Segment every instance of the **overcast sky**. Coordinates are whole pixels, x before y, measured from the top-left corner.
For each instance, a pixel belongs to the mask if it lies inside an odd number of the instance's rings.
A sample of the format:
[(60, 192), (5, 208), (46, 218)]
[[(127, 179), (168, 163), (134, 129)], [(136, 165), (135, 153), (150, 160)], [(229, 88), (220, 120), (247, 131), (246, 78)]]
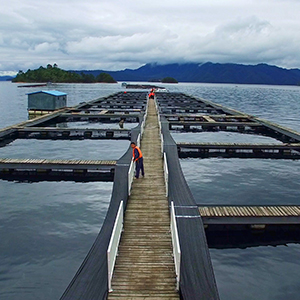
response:
[(294, 0), (154, 0), (150, 1), (124, 0), (50, 0), (1, 0), (0, 23), (0, 76), (5, 72), (32, 69), (56, 63), (61, 69), (90, 69), (119, 70), (139, 67), (146, 63), (155, 62), (161, 63), (204, 62), (236, 63), (249, 64), (266, 63), (286, 68), (300, 68), (300, 0)]

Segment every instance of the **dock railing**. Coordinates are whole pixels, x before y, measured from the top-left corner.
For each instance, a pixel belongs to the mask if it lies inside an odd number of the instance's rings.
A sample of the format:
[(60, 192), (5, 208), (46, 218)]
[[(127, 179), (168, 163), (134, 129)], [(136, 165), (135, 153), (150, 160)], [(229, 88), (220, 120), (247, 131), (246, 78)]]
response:
[(176, 281), (176, 289), (179, 290), (180, 274), (181, 254), (179, 239), (178, 234), (174, 204), (172, 200), (171, 204), (170, 219), (170, 227), (172, 239), (173, 253), (174, 261), (175, 265)]
[(159, 129), (160, 133), (162, 128), (161, 127), (161, 117), (160, 117), (158, 104), (156, 98), (155, 100), (155, 105), (158, 118)]
[(161, 152), (163, 156), (164, 153), (164, 140), (162, 132), (160, 136), (161, 138)]
[(145, 127), (147, 115), (148, 115), (148, 105), (146, 105), (146, 108), (143, 119), (141, 126), (141, 135), (143, 135)]
[(145, 125), (146, 114), (144, 114), (144, 116), (143, 120), (141, 124), (141, 131), (140, 131), (142, 136), (143, 136)]
[(107, 253), (108, 273), (108, 287), (110, 293), (112, 289), (111, 283), (113, 274), (113, 272), (114, 268), (120, 240), (122, 231), (123, 229), (123, 213), (124, 215), (123, 201), (121, 201), (115, 221), (113, 229), (108, 248)]
[(137, 140), (136, 144), (140, 149), (141, 145), (141, 134), (139, 134)]
[(161, 142), (161, 152), (163, 156), (164, 150), (163, 152), (164, 142), (162, 131), (161, 121), (161, 117), (159, 113), (157, 101), (155, 99), (155, 105), (157, 113), (158, 119), (159, 130), (160, 134)]
[(165, 151), (163, 155), (164, 161), (164, 176), (166, 191), (166, 197), (168, 197), (168, 193), (169, 177), (168, 167), (166, 155)]
[(145, 128), (146, 124), (146, 120), (148, 115), (148, 105), (147, 103), (146, 108), (143, 120), (141, 127), (141, 135), (145, 134), (144, 133)]
[(131, 188), (133, 180), (135, 169), (135, 163), (132, 159), (130, 165), (128, 172), (128, 193), (129, 197), (131, 193)]

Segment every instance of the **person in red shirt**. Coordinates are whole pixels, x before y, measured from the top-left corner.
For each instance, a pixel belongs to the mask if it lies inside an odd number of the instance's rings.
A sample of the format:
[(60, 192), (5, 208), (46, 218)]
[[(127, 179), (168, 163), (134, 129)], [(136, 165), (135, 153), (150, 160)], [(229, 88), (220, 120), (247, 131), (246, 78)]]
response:
[(149, 92), (148, 98), (150, 99), (154, 99), (155, 94), (153, 93), (155, 92), (151, 92), (150, 94)]
[(155, 89), (154, 91), (153, 87), (148, 95), (149, 100), (150, 99), (154, 99), (155, 95)]
[(139, 178), (140, 170), (143, 177), (144, 177), (145, 173), (144, 175), (143, 157), (142, 153), (139, 147), (138, 148), (134, 142), (131, 142), (131, 146), (133, 150), (133, 161), (137, 162), (136, 163), (136, 171), (135, 178), (137, 179)]

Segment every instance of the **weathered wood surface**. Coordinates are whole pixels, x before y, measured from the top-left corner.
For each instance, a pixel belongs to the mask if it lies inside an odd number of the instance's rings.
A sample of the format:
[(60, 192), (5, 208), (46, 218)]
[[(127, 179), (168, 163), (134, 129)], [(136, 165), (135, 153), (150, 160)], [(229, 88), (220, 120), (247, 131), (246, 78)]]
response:
[(204, 217), (281, 217), (296, 216), (300, 216), (300, 206), (288, 205), (285, 206), (281, 205), (279, 206), (204, 206), (199, 207), (200, 214)]
[(274, 205), (272, 206), (203, 206), (199, 207), (200, 214), (205, 225), (211, 225), (250, 224), (276, 224), (280, 225), (289, 224), (300, 224), (300, 206), (294, 205)]
[(18, 132), (39, 132), (43, 131), (48, 132), (66, 132), (64, 131), (75, 132), (93, 131), (102, 132), (106, 132), (108, 131), (120, 133), (126, 132), (130, 132), (130, 130), (128, 129), (108, 128), (102, 128), (104, 129), (98, 128), (71, 128), (65, 127), (67, 128), (59, 127), (24, 127), (26, 128), (20, 127), (22, 128), (17, 128), (18, 130)]
[(18, 128), (17, 133), (17, 138), (34, 139), (65, 139), (69, 140), (73, 139), (125, 139), (129, 140), (131, 135), (131, 129), (119, 129), (113, 128), (109, 129), (109, 128), (105, 129), (97, 128), (70, 128), (48, 127), (26, 127), (24, 128)]
[(164, 116), (168, 119), (173, 119), (178, 120), (183, 118), (184, 119), (188, 119), (192, 120), (193, 119), (197, 119), (202, 118), (209, 117), (216, 121), (217, 120), (221, 119), (222, 120), (234, 120), (245, 121), (247, 122), (252, 121), (253, 117), (249, 116), (241, 115), (227, 115), (223, 114), (217, 115), (211, 115), (195, 114), (191, 113), (187, 114), (183, 113), (178, 113), (176, 114), (164, 114)]
[(292, 149), (299, 150), (300, 148), (300, 143), (283, 143), (279, 144), (279, 143), (275, 144), (275, 143), (268, 144), (252, 143), (254, 144), (244, 143), (200, 143), (184, 142), (181, 142), (177, 143), (178, 146), (184, 148), (196, 148), (217, 149), (267, 149), (271, 150), (276, 149)]
[(76, 169), (97, 169), (110, 168), (116, 166), (116, 161), (110, 160), (111, 161), (97, 160), (61, 160), (55, 159), (51, 160), (47, 159), (24, 159), (4, 158), (0, 158), (0, 169), (7, 168), (5, 169), (11, 168), (24, 169), (28, 168), (45, 169), (53, 168)]
[(140, 114), (136, 113), (129, 114), (115, 113), (116, 114), (112, 113), (110, 114), (108, 113), (104, 114), (89, 112), (86, 109), (87, 113), (77, 112), (64, 113), (60, 114), (61, 119), (62, 118), (77, 117), (97, 118), (101, 119), (118, 118), (126, 118), (124, 119), (131, 118), (137, 118), (141, 116)]
[(255, 127), (262, 127), (263, 125), (253, 122), (231, 122), (223, 121), (225, 122), (218, 121), (220, 122), (214, 121), (216, 122), (192, 121), (176, 121), (170, 120), (169, 123), (172, 127), (174, 125), (181, 126), (185, 125), (188, 126), (219, 126), (236, 127), (240, 126)]
[(149, 108), (145, 131), (141, 147), (144, 157), (145, 177), (134, 181), (125, 216), (124, 223), (124, 227), (113, 277), (112, 286), (113, 291), (109, 294), (108, 299), (179, 299), (179, 295), (176, 291), (176, 279), (174, 263), (172, 252), (172, 245), (170, 231), (170, 221), (168, 203), (165, 193), (165, 189), (163, 171), (163, 162), (162, 158), (157, 117), (153, 100), (149, 100)]
[(260, 158), (264, 159), (268, 158), (277, 159), (300, 159), (300, 143), (294, 143), (260, 144), (256, 143), (252, 144), (246, 143), (190, 143), (180, 142), (176, 144), (178, 149), (178, 154), (180, 158), (185, 158), (189, 157), (198, 158), (221, 157), (226, 158)]
[(96, 181), (113, 181), (116, 161), (86, 160), (58, 160), (36, 159), (0, 159), (0, 179), (34, 182), (43, 181), (75, 181), (79, 182)]

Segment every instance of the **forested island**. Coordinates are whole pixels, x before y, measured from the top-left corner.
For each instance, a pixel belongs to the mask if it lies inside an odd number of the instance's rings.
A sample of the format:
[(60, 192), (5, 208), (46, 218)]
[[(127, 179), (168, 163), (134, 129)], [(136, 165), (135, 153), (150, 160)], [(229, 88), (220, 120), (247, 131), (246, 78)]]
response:
[(175, 78), (171, 77), (166, 77), (162, 79), (161, 82), (164, 83), (178, 83), (178, 82)]
[(70, 71), (66, 71), (61, 69), (55, 64), (54, 65), (48, 64), (46, 68), (42, 66), (35, 70), (30, 70), (30, 69), (25, 72), (24, 73), (21, 69), (18, 73), (15, 78), (12, 79), (12, 82), (16, 82), (39, 83), (49, 82), (58, 83), (94, 83), (98, 82), (109, 83), (114, 83), (118, 82), (109, 74), (103, 72), (95, 76), (92, 74), (86, 74), (82, 72), (80, 73)]

